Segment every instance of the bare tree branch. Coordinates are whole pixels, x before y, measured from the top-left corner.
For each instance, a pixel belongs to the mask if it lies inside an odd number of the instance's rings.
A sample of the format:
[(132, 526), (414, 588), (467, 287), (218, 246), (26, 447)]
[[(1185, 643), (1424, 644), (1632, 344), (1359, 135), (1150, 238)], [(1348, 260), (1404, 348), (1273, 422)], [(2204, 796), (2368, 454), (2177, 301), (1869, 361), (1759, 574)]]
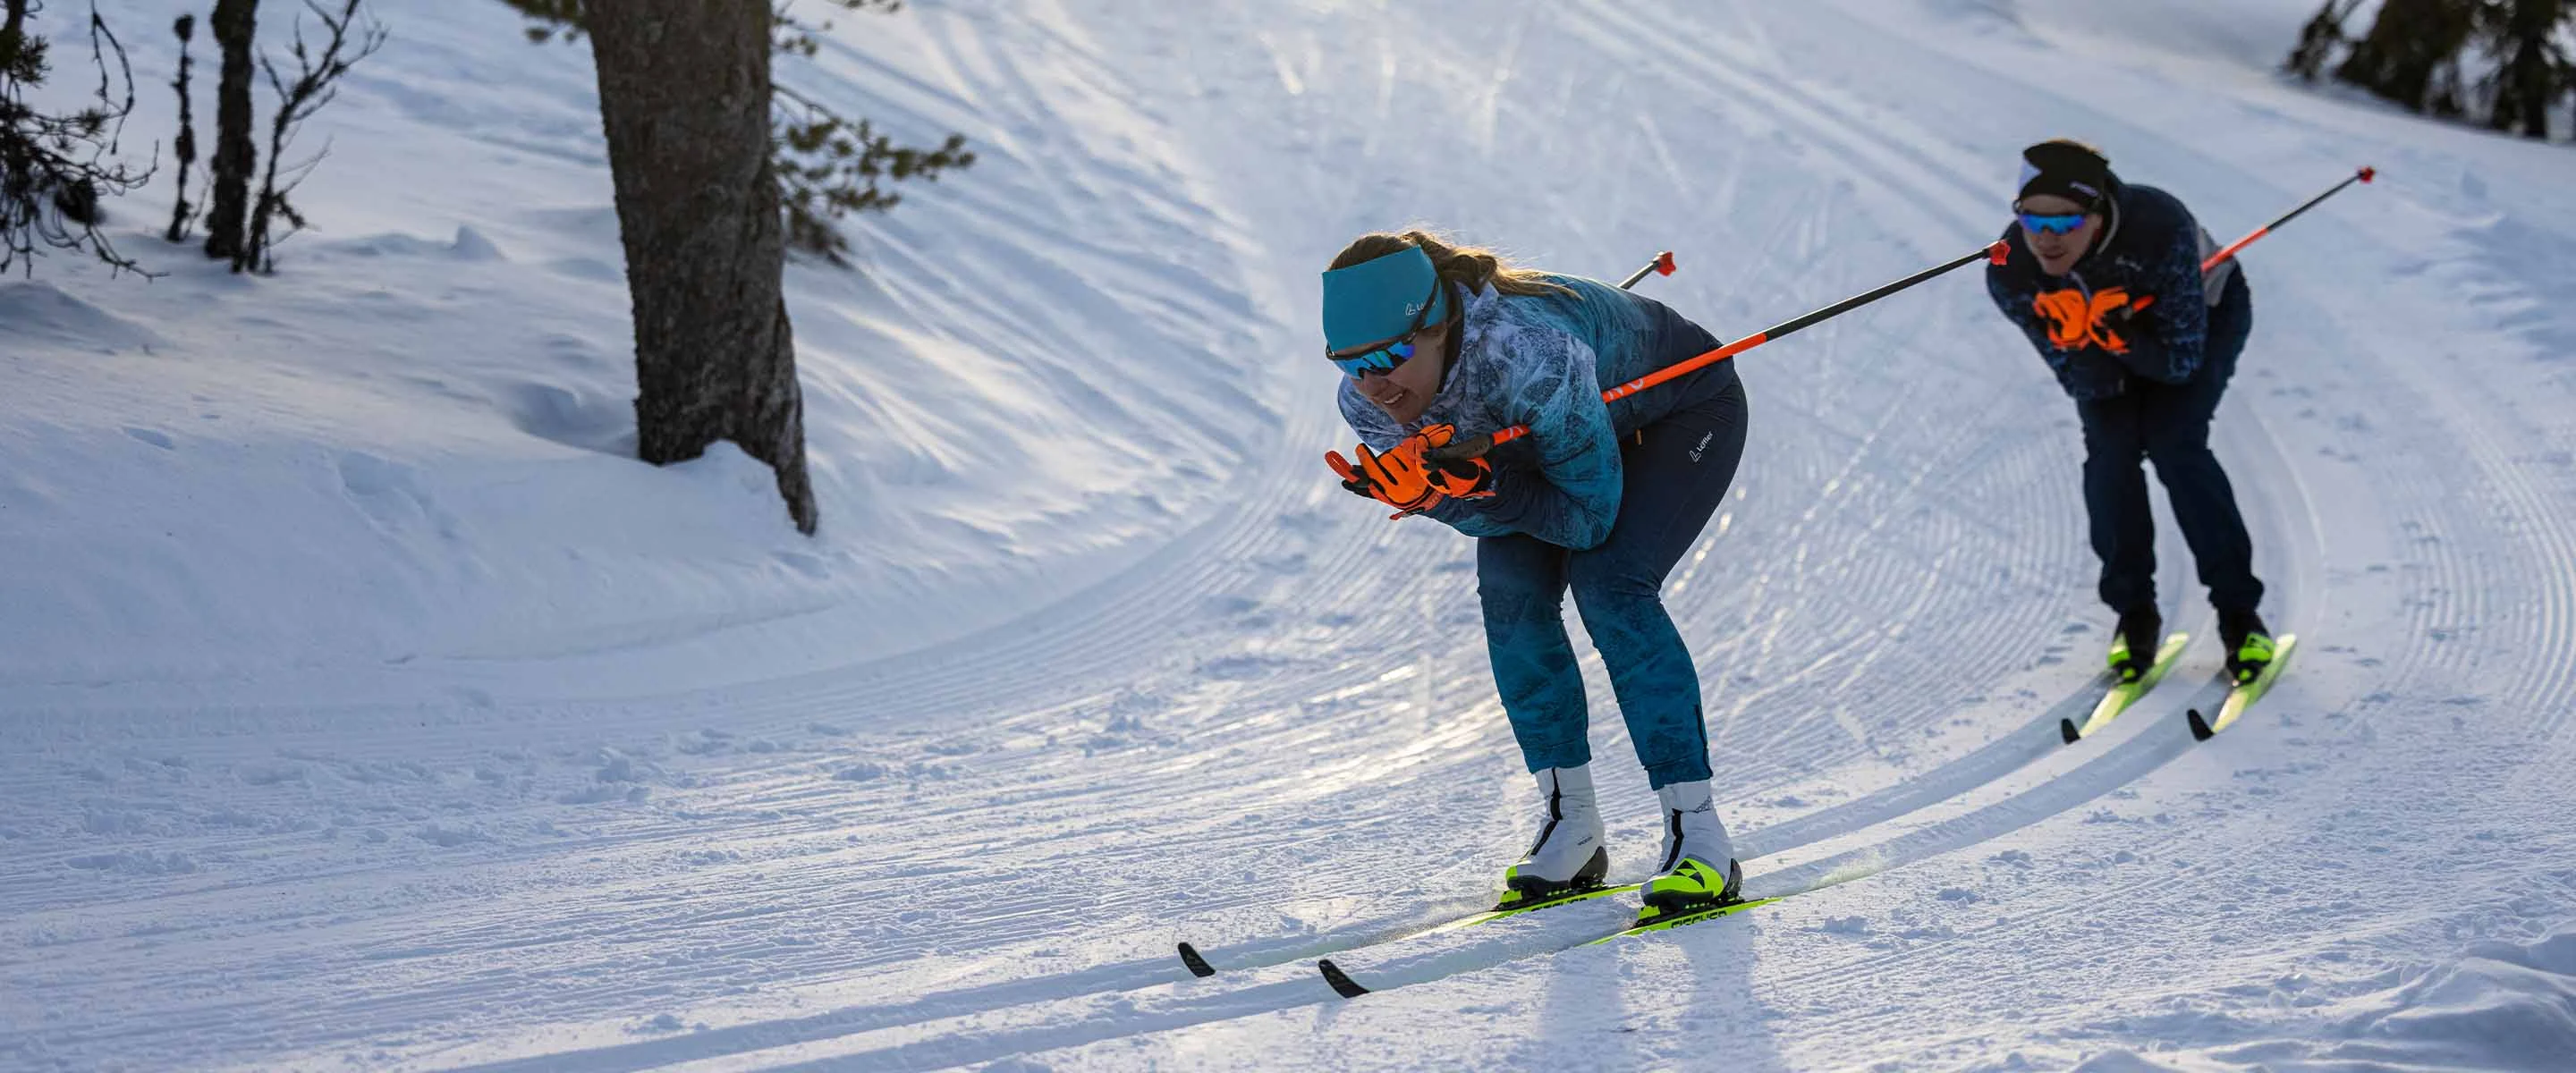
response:
[[(343, 0), (336, 14), (317, 0), (306, 0), (307, 8), (330, 34), (326, 45), (317, 56), (307, 44), (299, 16), (290, 53), (297, 63), (298, 75), (290, 83), (264, 51), (259, 63), (281, 102), (273, 118), (267, 163), (262, 187), (254, 206), (244, 246), (233, 262), (235, 271), (274, 272), (274, 245), (306, 226), (306, 221), (286, 198), (327, 154), (327, 149), (294, 168), (284, 188), (279, 186), (280, 160), (303, 123), (337, 98), (337, 81), (361, 60), (379, 50), (387, 39), (387, 30), (370, 16), (364, 26), (357, 25), (362, 0)], [(291, 226), (287, 233), (271, 237), (272, 219), (282, 215)]]

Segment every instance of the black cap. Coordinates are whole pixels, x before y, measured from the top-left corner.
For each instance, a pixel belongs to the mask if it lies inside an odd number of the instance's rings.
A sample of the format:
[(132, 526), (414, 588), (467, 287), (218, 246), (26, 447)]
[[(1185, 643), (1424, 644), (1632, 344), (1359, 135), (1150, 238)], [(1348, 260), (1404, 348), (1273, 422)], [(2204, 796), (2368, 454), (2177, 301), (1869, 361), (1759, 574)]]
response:
[(2037, 195), (2051, 195), (2079, 202), (2088, 212), (2099, 210), (2110, 197), (2115, 185), (2109, 162), (2098, 150), (2082, 143), (2064, 139), (2056, 139), (2036, 144), (2022, 151), (2023, 165), (2017, 200)]

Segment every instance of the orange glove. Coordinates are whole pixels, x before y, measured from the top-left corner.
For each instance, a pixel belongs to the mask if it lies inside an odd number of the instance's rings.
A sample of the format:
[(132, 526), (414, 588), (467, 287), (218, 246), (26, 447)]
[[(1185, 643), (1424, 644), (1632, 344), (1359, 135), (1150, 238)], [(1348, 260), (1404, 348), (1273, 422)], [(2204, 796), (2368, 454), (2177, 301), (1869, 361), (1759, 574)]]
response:
[(2124, 288), (2112, 287), (2088, 295), (2072, 288), (2040, 294), (2034, 302), (2035, 312), (2049, 323), (2051, 343), (2060, 351), (2096, 346), (2115, 354), (2126, 354), (2130, 348), (2118, 331), (2128, 327), (2132, 318), (2154, 302), (2153, 296), (2142, 296), (2133, 301)]
[(1327, 462), (1348, 490), (1371, 497), (1398, 509), (1395, 518), (1428, 510), (1446, 498), (1484, 498), (1493, 495), (1491, 465), (1481, 458), (1434, 460), (1427, 453), (1448, 444), (1455, 435), (1454, 426), (1435, 423), (1408, 437), (1383, 455), (1375, 453), (1364, 443), (1355, 448), (1359, 463), (1355, 465), (1336, 451), (1327, 453)]

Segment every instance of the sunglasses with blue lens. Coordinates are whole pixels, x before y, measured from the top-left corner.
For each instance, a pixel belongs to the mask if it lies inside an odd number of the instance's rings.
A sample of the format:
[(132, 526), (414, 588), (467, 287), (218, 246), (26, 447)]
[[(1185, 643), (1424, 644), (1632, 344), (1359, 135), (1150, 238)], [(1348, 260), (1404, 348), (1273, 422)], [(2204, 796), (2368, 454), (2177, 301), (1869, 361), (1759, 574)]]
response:
[(1407, 335), (1404, 340), (1387, 344), (1356, 355), (1346, 356), (1330, 356), (1329, 360), (1351, 378), (1358, 379), (1370, 372), (1391, 373), (1412, 357), (1416, 349)]
[(2022, 212), (2017, 214), (2020, 224), (2025, 230), (2058, 235), (2070, 234), (2085, 223), (2086, 214), (2047, 215)]

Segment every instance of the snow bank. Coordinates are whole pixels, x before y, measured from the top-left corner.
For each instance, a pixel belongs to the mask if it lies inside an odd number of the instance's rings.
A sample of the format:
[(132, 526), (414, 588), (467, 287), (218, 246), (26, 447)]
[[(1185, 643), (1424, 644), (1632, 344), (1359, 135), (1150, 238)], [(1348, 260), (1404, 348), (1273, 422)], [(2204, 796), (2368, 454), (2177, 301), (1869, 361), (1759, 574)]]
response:
[[(776, 676), (912, 650), (1062, 599), (1201, 523), (1226, 470), (1279, 436), (1274, 321), (1235, 259), (1245, 240), (1137, 103), (1078, 67), (1032, 92), (1090, 118), (1084, 131), (1059, 130), (1035, 105), (967, 108), (975, 80), (1021, 74), (939, 67), (913, 15), (851, 17), (817, 60), (781, 62), (780, 79), (914, 141), (963, 130), (982, 160), (938, 189), (912, 189), (898, 216), (849, 221), (861, 271), (799, 265), (789, 278), (823, 533), (794, 536), (762, 470), (729, 447), (663, 471), (633, 461), (631, 333), (586, 47), (530, 46), (502, 4), (400, 1), (372, 5), (393, 33), (304, 137), (332, 152), (297, 197), (318, 228), (285, 244), (276, 278), (234, 278), (153, 236), (169, 205), (171, 176), (112, 206), (115, 240), (164, 278), (112, 280), (74, 256), (47, 257), (35, 282), (0, 283), (0, 546), (0, 705), (58, 707), (438, 695), (460, 683), (508, 700), (591, 696)], [(110, 11), (132, 52), (143, 105), (125, 134), (138, 154), (171, 135), (169, 18), (198, 4), (145, 0)], [(525, 664), (579, 653), (588, 663)]]

